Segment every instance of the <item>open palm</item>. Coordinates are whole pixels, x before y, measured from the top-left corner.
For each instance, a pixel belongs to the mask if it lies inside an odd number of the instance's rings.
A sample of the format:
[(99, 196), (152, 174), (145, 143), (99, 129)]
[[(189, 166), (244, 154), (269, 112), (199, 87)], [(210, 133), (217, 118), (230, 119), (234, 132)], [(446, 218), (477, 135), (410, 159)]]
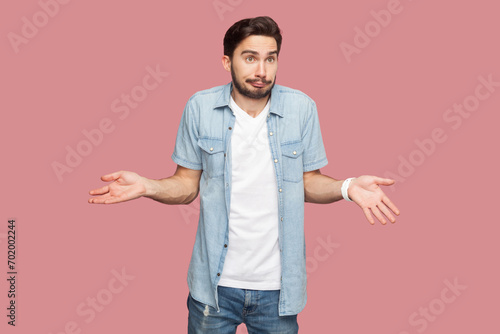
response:
[(127, 201), (140, 197), (145, 194), (146, 190), (143, 179), (141, 176), (134, 172), (122, 171), (121, 171), (101, 176), (101, 180), (110, 183), (100, 188), (91, 190), (88, 194), (97, 196), (89, 199), (89, 203), (102, 204), (109, 204)]
[(348, 191), (349, 198), (355, 202), (363, 211), (367, 219), (371, 224), (375, 224), (372, 214), (383, 224), (387, 222), (383, 215), (384, 215), (393, 223), (395, 222), (395, 218), (393, 214), (399, 215), (399, 211), (398, 209), (383, 192), (379, 185), (392, 185), (395, 181), (390, 179), (386, 179), (374, 176), (363, 175), (353, 180), (350, 185)]

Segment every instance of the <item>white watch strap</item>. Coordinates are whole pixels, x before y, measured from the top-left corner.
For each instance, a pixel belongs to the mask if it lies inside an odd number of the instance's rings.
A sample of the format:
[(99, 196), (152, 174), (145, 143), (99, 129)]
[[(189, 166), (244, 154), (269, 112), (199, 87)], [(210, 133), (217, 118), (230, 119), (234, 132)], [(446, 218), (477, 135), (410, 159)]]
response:
[(351, 182), (354, 178), (349, 178), (345, 180), (344, 181), (341, 187), (341, 192), (344, 199), (348, 201), (352, 201), (348, 196), (348, 189)]

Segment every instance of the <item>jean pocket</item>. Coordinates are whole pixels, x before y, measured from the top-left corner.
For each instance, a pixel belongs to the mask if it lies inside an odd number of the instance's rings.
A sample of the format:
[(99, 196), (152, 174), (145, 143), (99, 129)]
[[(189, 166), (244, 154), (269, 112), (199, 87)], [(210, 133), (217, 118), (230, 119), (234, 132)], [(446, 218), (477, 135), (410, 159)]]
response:
[(225, 159), (224, 146), (224, 142), (222, 139), (204, 138), (199, 138), (197, 144), (202, 150), (202, 163), (203, 169), (207, 174), (209, 178), (223, 177), (224, 173)]
[(298, 142), (284, 143), (281, 144), (282, 160), (282, 164), (283, 180), (291, 182), (299, 182), (303, 180), (303, 167), (302, 154), (304, 149), (301, 141), (296, 141)]

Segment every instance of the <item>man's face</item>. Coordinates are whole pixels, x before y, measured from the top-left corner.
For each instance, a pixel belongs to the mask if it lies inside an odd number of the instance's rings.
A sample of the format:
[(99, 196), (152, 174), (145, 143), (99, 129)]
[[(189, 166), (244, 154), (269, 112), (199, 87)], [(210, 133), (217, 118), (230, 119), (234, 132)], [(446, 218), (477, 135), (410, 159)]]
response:
[(275, 83), (278, 64), (277, 45), (276, 41), (273, 37), (253, 35), (243, 40), (236, 48), (233, 54), (232, 61), (226, 56), (223, 57), (223, 63), (226, 70), (231, 70), (232, 80), (235, 88), (239, 94), (252, 99), (259, 99), (266, 98), (270, 93)]

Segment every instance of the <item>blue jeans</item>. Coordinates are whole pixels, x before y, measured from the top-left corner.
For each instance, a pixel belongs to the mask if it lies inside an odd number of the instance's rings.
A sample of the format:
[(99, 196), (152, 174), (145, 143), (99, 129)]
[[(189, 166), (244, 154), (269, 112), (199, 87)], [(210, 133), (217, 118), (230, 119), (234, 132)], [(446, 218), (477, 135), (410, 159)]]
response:
[(278, 313), (279, 290), (256, 290), (240, 289), (222, 286), (217, 288), (220, 312), (217, 312), (215, 308), (204, 304), (193, 299), (190, 294), (188, 295), (187, 306), (189, 311), (188, 324), (188, 334), (235, 334), (237, 326), (242, 323), (245, 323), (249, 334), (294, 334), (298, 333), (297, 315), (285, 316), (279, 316)]

